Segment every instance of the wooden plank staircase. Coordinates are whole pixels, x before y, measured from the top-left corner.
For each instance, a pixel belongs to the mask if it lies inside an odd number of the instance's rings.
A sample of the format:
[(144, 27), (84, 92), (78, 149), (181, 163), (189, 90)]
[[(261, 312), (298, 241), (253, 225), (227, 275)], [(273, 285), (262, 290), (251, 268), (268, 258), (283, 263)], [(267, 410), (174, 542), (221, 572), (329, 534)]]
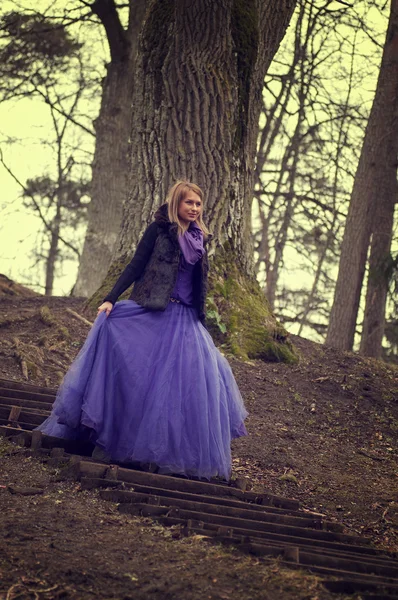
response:
[(367, 538), (346, 533), (342, 525), (326, 520), (323, 516), (301, 509), (298, 501), (266, 493), (256, 493), (216, 481), (207, 482), (182, 477), (156, 474), (126, 465), (109, 465), (91, 459), (92, 444), (50, 437), (33, 430), (49, 415), (56, 390), (13, 381), (0, 380), (0, 434), (21, 445), (29, 447), (31, 453), (58, 467), (63, 467), (62, 476), (80, 481), (84, 489), (99, 489), (100, 498), (118, 503), (118, 510), (125, 514), (151, 517), (166, 526), (179, 526), (183, 535), (199, 534), (206, 540), (235, 546), (240, 550), (266, 559), (278, 557), (281, 563), (293, 568), (307, 569), (320, 575), (325, 587), (336, 593), (359, 593), (363, 600), (379, 600), (398, 599), (398, 561), (396, 556), (375, 548)]

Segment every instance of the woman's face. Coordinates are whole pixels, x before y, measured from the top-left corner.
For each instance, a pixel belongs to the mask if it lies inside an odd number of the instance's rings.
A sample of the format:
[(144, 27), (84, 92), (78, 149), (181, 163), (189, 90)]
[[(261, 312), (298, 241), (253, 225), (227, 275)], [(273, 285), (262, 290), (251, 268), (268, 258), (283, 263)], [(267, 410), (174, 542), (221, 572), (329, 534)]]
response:
[(184, 198), (180, 201), (178, 209), (178, 216), (181, 222), (188, 226), (192, 222), (196, 221), (202, 211), (202, 202), (199, 196), (194, 191), (189, 191)]

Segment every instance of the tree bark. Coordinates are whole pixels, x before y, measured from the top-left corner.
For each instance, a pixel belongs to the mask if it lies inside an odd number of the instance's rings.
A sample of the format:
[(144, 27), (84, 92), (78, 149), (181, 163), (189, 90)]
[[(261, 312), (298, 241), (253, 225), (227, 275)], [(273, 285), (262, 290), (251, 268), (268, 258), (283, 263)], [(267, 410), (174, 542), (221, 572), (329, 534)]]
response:
[(129, 147), (132, 113), (131, 109), (138, 39), (142, 25), (148, 0), (131, 1), (128, 27), (125, 31), (120, 22), (114, 0), (97, 0), (92, 6), (93, 12), (99, 17), (106, 31), (111, 53), (111, 60), (107, 67), (107, 73), (103, 81), (100, 113), (95, 123), (96, 145), (92, 168), (91, 201), (88, 208), (88, 225), (76, 283), (73, 290), (74, 296), (89, 296), (95, 292), (101, 284), (108, 270), (120, 228), (123, 203), (126, 199), (128, 191), (128, 175), (130, 164)]
[(124, 225), (115, 258), (124, 257), (136, 243), (156, 207), (163, 201), (170, 186), (178, 178), (186, 178), (196, 182), (206, 190), (206, 220), (220, 244), (228, 240), (239, 254), (239, 261), (248, 271), (253, 267), (250, 239), (250, 209), (252, 196), (253, 172), (264, 75), (283, 36), (295, 4), (295, 0), (257, 2), (253, 0), (247, 2), (220, 0), (210, 3), (205, 0), (197, 0), (187, 3), (182, 0), (154, 2), (143, 32), (140, 61), (138, 66), (135, 114), (132, 142), (133, 155), (139, 158), (132, 163), (132, 187), (125, 213)]
[[(213, 263), (213, 276), (217, 272), (217, 257), (222, 256), (219, 266), (220, 285), (233, 278), (230, 269), (237, 269), (240, 277), (248, 277), (253, 289), (253, 255), (250, 231), (255, 155), (264, 76), (284, 34), (297, 0), (216, 0), (212, 2), (205, 0), (157, 0), (152, 4), (144, 25), (137, 68), (132, 143), (131, 191), (124, 212), (122, 229), (113, 262), (104, 285), (94, 299), (100, 300), (130, 256), (140, 236), (152, 217), (154, 210), (164, 201), (169, 187), (181, 177), (198, 183), (205, 191), (205, 219), (217, 241)], [(269, 316), (269, 320), (277, 327), (274, 317)], [(212, 298), (216, 295), (213, 287)]]
[[(391, 256), (390, 251), (393, 234), (395, 200), (397, 196), (396, 177), (390, 177), (391, 191), (390, 195), (381, 197), (381, 205), (376, 212), (372, 235), (371, 250), (369, 260), (369, 273), (367, 286), (366, 301), (360, 348), (360, 354), (380, 359), (382, 352), (382, 345), (385, 323), (385, 311), (390, 275)], [(396, 136), (398, 140), (398, 131), (396, 131)]]
[(391, 203), (392, 181), (394, 179), (394, 202), (397, 164), (398, 136), (397, 126), (398, 72), (398, 0), (392, 0), (389, 23), (375, 96), (366, 130), (365, 137), (353, 187), (347, 219), (341, 251), (339, 270), (326, 342), (328, 344), (344, 350), (351, 350), (353, 345), (364, 274), (373, 222), (383, 200)]

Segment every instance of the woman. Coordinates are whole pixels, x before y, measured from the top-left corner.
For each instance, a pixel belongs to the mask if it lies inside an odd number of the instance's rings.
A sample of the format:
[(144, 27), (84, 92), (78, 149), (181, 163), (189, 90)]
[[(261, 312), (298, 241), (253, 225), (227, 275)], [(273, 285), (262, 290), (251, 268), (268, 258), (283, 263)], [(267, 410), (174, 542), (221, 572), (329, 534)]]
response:
[[(197, 185), (179, 180), (170, 190), (164, 205), (156, 212), (154, 222), (147, 228), (132, 259), (98, 310), (98, 316), (85, 343), (60, 386), (51, 416), (38, 428), (46, 434), (73, 439), (87, 437), (114, 460), (155, 463), (161, 473), (175, 473), (208, 478), (219, 476), (229, 479), (231, 471), (230, 438), (248, 435), (243, 422), (247, 413), (227, 360), (218, 351), (204, 325), (208, 262), (205, 247), (210, 236), (202, 220), (203, 193)], [(134, 287), (129, 300), (117, 302), (118, 297), (134, 282)]]

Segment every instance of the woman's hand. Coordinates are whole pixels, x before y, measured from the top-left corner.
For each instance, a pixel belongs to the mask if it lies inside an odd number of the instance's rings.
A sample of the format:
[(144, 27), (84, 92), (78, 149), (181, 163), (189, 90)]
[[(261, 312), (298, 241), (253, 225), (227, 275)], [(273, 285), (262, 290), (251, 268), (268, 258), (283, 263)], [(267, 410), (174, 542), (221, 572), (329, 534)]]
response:
[(107, 301), (106, 300), (98, 309), (98, 315), (102, 312), (106, 312), (106, 317), (108, 317), (113, 308), (113, 304), (111, 302)]

